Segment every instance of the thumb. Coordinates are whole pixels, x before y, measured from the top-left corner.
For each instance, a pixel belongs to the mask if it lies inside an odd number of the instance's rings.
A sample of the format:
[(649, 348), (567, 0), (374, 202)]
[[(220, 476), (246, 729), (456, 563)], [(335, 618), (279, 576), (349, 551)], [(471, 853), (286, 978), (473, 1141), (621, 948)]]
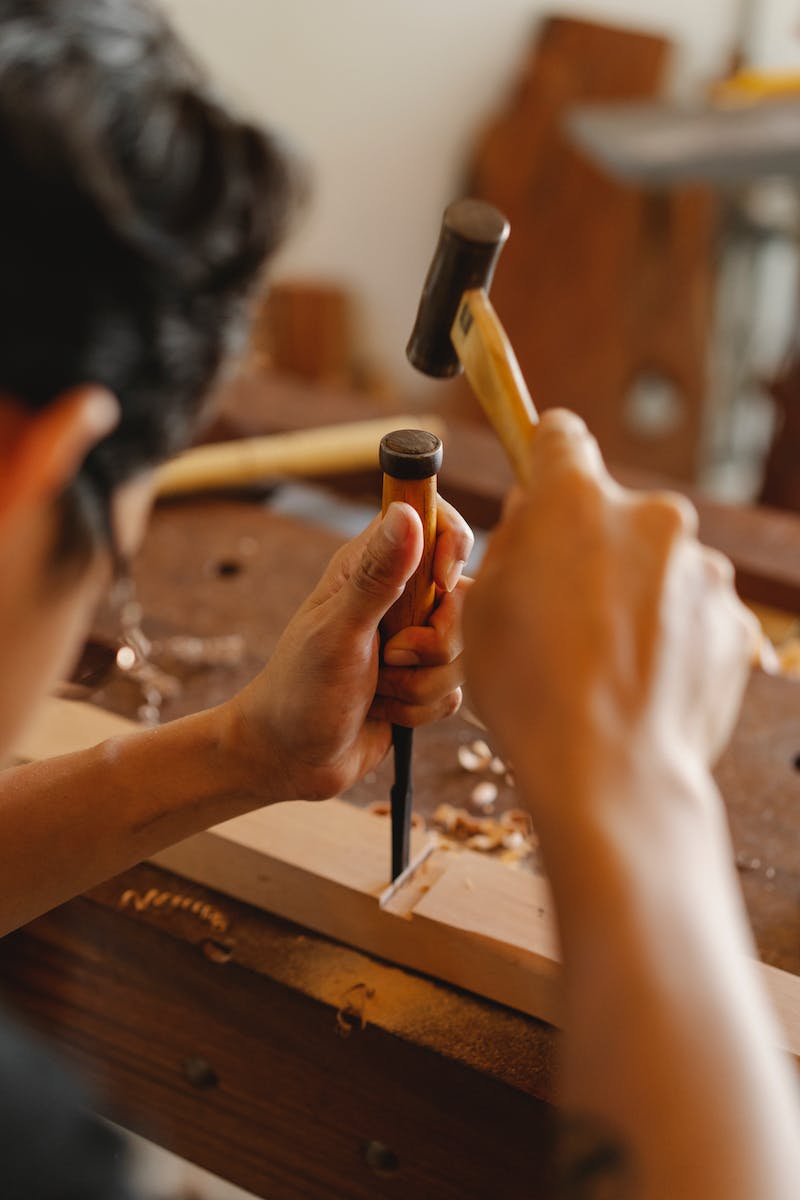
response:
[(406, 583), (417, 567), (422, 556), (423, 538), (421, 521), (415, 510), (407, 503), (395, 502), (389, 506), (383, 519), (369, 538), (349, 573), (346, 584), (339, 594), (349, 616), (373, 633), (388, 610), (401, 594)]

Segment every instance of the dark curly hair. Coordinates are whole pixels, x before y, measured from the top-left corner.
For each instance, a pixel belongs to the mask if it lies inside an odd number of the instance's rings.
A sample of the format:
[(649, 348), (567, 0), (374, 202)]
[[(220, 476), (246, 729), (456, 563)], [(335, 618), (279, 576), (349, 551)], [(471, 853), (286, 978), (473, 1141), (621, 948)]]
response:
[(119, 399), (122, 415), (118, 428), (92, 451), (64, 497), (59, 553), (71, 557), (96, 545), (105, 531), (109, 494), (119, 484), (186, 445), (221, 362), (241, 337), (248, 296), (264, 262), (284, 233), (288, 214), (302, 185), (292, 160), (274, 138), (228, 112), (159, 12), (144, 0), (0, 0), (0, 387), (31, 409), (45, 406), (66, 388), (91, 381), (105, 386)]

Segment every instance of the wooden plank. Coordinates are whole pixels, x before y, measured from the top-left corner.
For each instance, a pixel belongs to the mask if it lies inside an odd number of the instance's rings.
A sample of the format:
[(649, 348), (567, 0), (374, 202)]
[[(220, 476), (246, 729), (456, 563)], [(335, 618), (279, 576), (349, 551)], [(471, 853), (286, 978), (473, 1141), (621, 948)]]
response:
[[(356, 809), (340, 799), (318, 803), (292, 802), (261, 809), (205, 831), (154, 856), (154, 862), (189, 879), (398, 964), (424, 973), (555, 1024), (560, 1024), (560, 961), (550, 892), (544, 879), (467, 850), (437, 849), (426, 860), (412, 881), (383, 910), (378, 903), (390, 880), (389, 819)], [(47, 757), (49, 732), (61, 711), (65, 722), (56, 744), (62, 754), (71, 736), (77, 749), (107, 736), (135, 728), (135, 724), (109, 715), (87, 704), (49, 700), (40, 725), (31, 728), (25, 742), (27, 758)], [(783, 1047), (800, 1059), (800, 977), (760, 964), (763, 980), (784, 1025)], [(418, 831), (412, 835), (412, 856), (422, 853), (428, 836)]]
[[(153, 862), (195, 881), (401, 965), (415, 969), (556, 1024), (559, 1012), (557, 951), (547, 884), (529, 872), (517, 872), (470, 851), (437, 850), (421, 867), (410, 888), (411, 906), (404, 889), (386, 911), (377, 903), (390, 878), (388, 818), (372, 815), (336, 799), (313, 805), (298, 802), (274, 806), (213, 828), (155, 856)], [(411, 854), (421, 851), (424, 835), (416, 835)]]
[[(379, 909), (378, 899), (389, 877), (388, 819), (363, 812), (337, 799), (314, 805), (284, 804), (226, 823), (167, 850), (153, 859), (157, 864), (207, 886), (379, 956), (430, 975), (557, 1025), (561, 1023), (560, 965), (552, 904), (545, 880), (469, 851), (439, 850), (426, 860), (412, 889), (412, 904), (407, 908), (399, 894), (397, 907), (390, 912)], [(761, 964), (762, 978), (784, 1025), (781, 1046), (800, 1059), (800, 978)]]

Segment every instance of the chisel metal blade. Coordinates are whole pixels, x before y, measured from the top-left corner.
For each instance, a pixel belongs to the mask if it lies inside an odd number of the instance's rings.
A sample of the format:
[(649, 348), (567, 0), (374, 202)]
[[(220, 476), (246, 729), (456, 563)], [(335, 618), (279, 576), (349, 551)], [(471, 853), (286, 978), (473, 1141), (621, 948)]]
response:
[(390, 794), (391, 804), (391, 877), (394, 881), (408, 867), (413, 796), (412, 769), (413, 729), (393, 724), (392, 732), (395, 778)]

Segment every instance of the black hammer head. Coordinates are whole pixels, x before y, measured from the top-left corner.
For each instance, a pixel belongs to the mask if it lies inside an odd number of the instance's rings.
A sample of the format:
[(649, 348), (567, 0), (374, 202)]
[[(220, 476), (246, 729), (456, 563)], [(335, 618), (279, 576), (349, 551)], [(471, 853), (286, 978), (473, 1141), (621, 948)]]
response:
[(414, 328), (407, 348), (407, 357), (414, 367), (426, 374), (437, 377), (448, 377), (460, 373), (461, 366), (451, 341), (450, 332), (464, 292), (474, 288), (482, 288), (488, 292), (499, 255), (509, 235), (510, 224), (500, 211), (488, 203), (473, 199), (462, 199), (451, 204), (445, 212), (440, 236), (425, 283)]

